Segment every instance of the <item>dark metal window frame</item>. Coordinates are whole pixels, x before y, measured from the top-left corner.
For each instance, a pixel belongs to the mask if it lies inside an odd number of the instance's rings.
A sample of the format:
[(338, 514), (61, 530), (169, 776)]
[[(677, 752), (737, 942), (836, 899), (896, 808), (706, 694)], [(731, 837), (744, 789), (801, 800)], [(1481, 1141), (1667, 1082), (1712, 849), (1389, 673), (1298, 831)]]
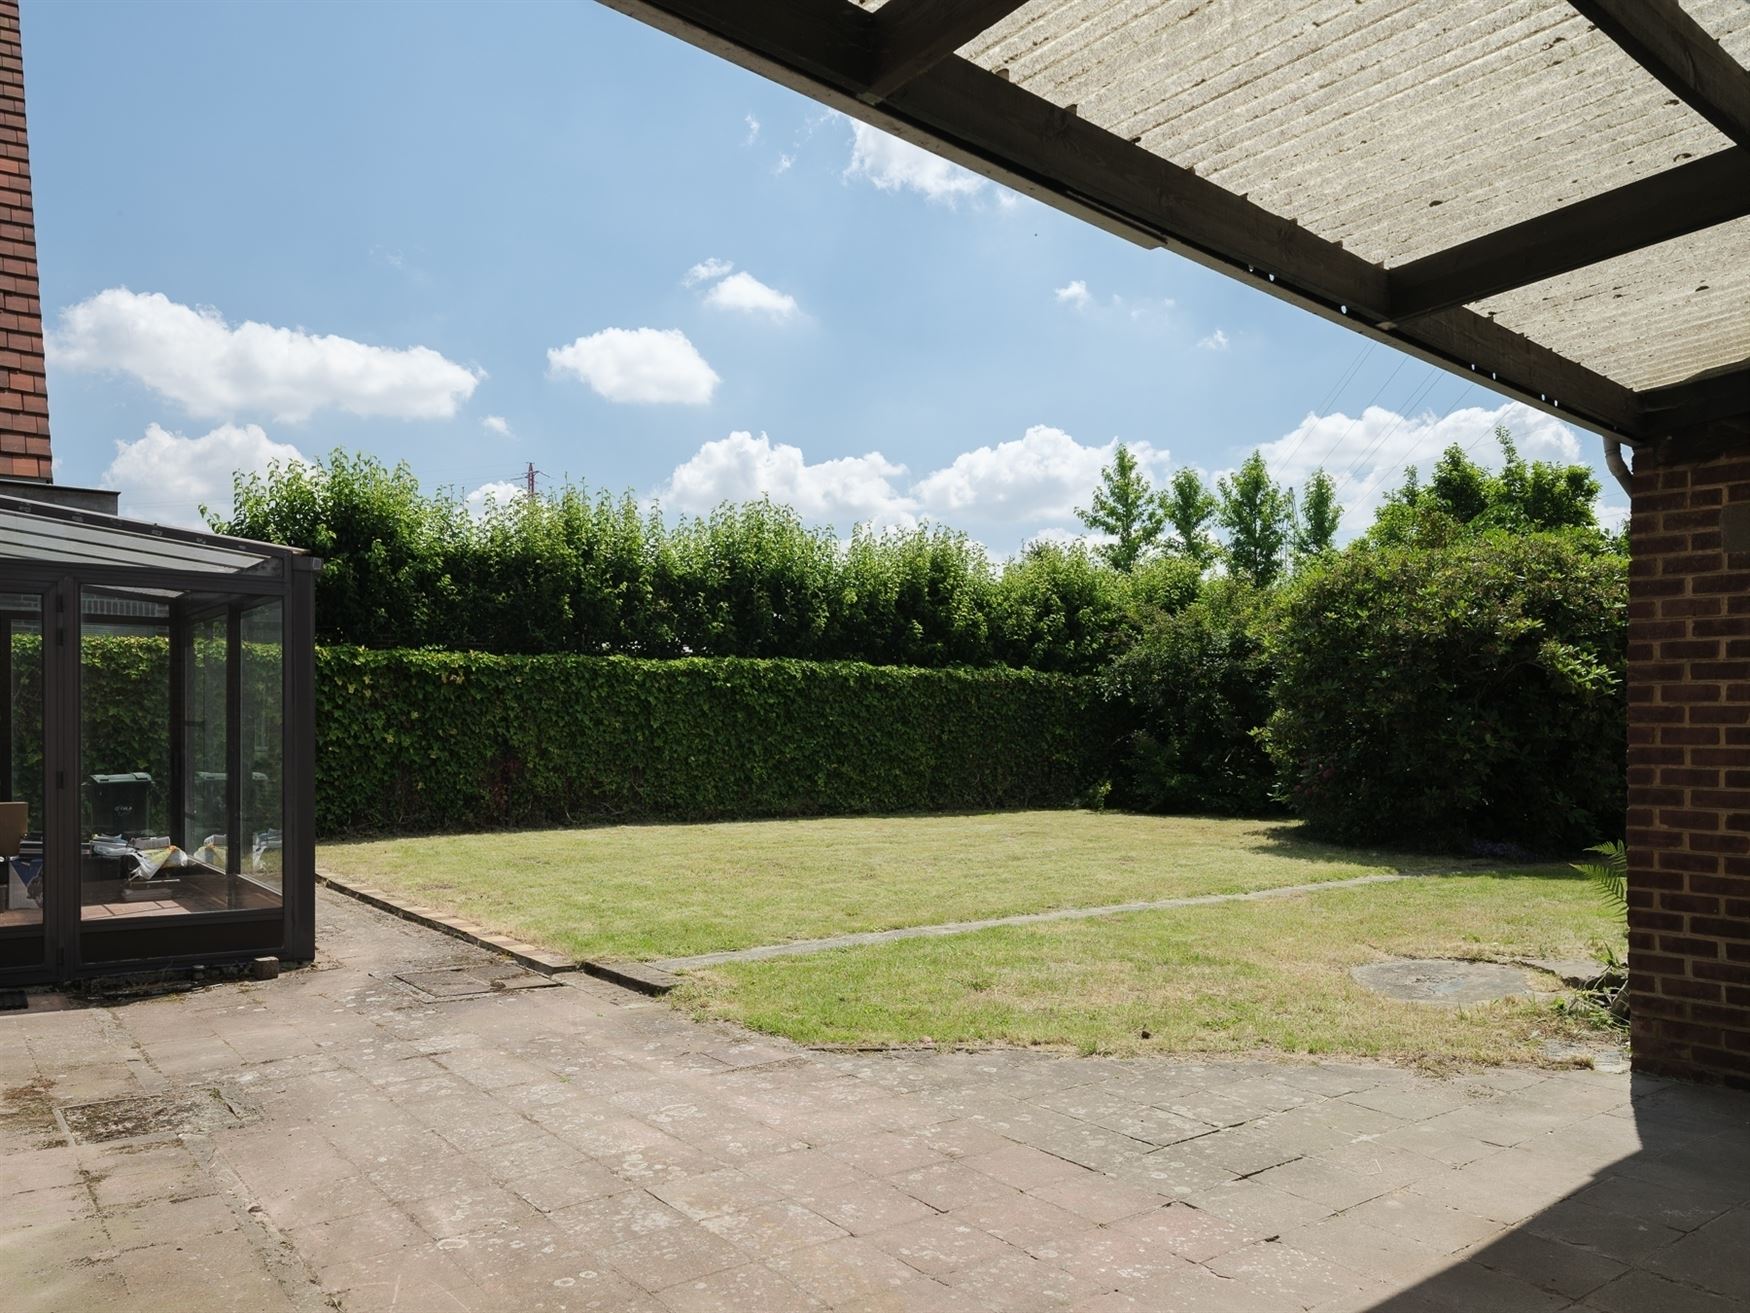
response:
[[(42, 962), (0, 967), (0, 980), (22, 983), (271, 954), (296, 962), (314, 957), (314, 577), (322, 562), (295, 549), (0, 498), (0, 509), (175, 542), (255, 554), (274, 564), (274, 571), (215, 571), (0, 557), (0, 590), (34, 594), (43, 598), (44, 895)], [(105, 925), (80, 918), (80, 839), (82, 590), (89, 587), (200, 593), (213, 597), (228, 619), (227, 680), (228, 868), (237, 866), (241, 781), (237, 779), (241, 614), (253, 604), (276, 599), (281, 603), (281, 903), (280, 908), (132, 918)], [(181, 802), (182, 710), (180, 631), (215, 607), (182, 608), (170, 597), (171, 707), (165, 728), (171, 742), (173, 804)], [(3, 671), (10, 665), (11, 616), (0, 628), (6, 639)], [(4, 728), (14, 729), (9, 708)]]

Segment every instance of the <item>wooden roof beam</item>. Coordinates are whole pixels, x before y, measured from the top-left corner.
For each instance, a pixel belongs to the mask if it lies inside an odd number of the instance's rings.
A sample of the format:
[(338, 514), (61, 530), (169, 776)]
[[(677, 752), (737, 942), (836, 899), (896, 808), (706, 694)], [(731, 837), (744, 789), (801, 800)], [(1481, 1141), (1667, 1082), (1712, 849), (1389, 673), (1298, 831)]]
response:
[(1392, 315), (1400, 321), (1471, 303), (1750, 214), (1750, 150), (1737, 146), (1546, 213), (1396, 267), (1390, 273)]
[(1750, 147), (1750, 73), (1674, 0), (1568, 0), (1573, 7), (1672, 92), (1739, 146)]
[(1750, 360), (1718, 369), (1674, 385), (1643, 391), (1639, 395), (1644, 408), (1648, 428), (1656, 433), (1676, 431), (1695, 426), (1750, 417)]
[(1022, 6), (1027, 0), (890, 0), (874, 14), (873, 67), (866, 90), (861, 97), (868, 104), (878, 103), (949, 56), (974, 38)]

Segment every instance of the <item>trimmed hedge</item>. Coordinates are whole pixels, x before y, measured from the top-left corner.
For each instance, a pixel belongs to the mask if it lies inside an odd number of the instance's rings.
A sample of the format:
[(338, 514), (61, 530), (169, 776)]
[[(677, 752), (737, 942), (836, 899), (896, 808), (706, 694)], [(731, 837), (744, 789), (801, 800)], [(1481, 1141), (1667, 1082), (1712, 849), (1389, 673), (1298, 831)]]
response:
[(732, 658), (649, 660), (621, 657), (521, 656), (337, 647), (318, 650), (318, 832), (443, 830), (652, 818), (702, 819), (1069, 806), (1100, 777), (1110, 735), (1090, 680), (1008, 669), (923, 669)]
[[(661, 660), (318, 648), (317, 653), (317, 832), (454, 830), (634, 819), (674, 820), (1067, 806), (1090, 790), (1102, 771), (1109, 732), (1089, 680), (1001, 668), (928, 670), (836, 663), (720, 658)], [(152, 814), (164, 822), (168, 797), (167, 650), (164, 640), (107, 636), (86, 640), (87, 772), (148, 769), (157, 781)], [(39, 637), (14, 635), (16, 779), (38, 815), (41, 777)]]

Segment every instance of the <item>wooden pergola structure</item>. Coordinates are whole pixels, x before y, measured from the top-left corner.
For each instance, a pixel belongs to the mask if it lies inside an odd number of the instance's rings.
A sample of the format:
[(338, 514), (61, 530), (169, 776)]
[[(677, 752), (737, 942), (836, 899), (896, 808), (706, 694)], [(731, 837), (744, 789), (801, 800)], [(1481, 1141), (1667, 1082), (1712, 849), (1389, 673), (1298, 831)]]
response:
[(1750, 70), (1750, 4), (1738, 0), (866, 0), (604, 0), (608, 5), (1129, 240), (1174, 251), (1604, 437), (1613, 469), (1632, 490), (1630, 829), (1636, 1063), (1646, 1069), (1750, 1084)]

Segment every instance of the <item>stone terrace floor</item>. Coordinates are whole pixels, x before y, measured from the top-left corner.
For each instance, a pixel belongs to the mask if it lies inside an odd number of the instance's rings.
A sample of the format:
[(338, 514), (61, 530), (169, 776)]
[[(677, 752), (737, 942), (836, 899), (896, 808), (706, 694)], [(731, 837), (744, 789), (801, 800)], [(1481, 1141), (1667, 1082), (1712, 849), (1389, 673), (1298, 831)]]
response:
[(318, 968), (122, 1005), (0, 1015), (0, 1286), (8, 1312), (340, 1310), (775, 1313), (801, 1309), (1124, 1313), (1596, 1309), (1616, 1313), (1727, 1313), (1750, 1305), (1750, 1098), (1627, 1076), (1506, 1069), (1440, 1081), (1388, 1066), (1285, 1061), (1098, 1060), (1028, 1053), (824, 1055), (688, 1021), (667, 1007), (580, 977), (551, 988), (495, 989), (453, 973), (422, 977), (423, 994), (395, 977), (458, 965), (493, 974), (485, 954), (324, 892)]

